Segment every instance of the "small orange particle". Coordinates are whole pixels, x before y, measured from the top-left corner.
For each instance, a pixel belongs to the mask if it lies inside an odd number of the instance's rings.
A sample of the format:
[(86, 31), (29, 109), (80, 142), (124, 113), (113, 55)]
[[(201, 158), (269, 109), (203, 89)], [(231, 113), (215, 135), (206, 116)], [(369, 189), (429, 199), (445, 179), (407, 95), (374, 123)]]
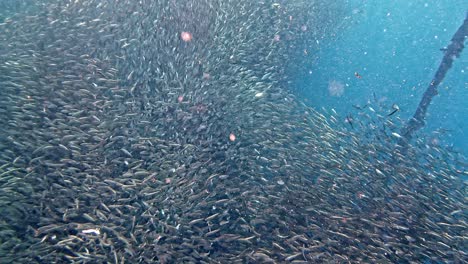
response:
[(229, 136), (229, 140), (233, 142), (236, 140), (236, 137), (232, 132)]
[(193, 37), (191, 33), (189, 32), (184, 31), (181, 33), (181, 37), (184, 42), (189, 42), (191, 41)]

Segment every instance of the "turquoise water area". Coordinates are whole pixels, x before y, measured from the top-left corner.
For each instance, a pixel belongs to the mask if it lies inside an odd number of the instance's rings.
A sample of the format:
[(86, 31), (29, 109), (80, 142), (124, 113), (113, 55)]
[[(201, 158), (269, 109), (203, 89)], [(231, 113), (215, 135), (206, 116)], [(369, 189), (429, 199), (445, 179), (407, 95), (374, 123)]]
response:
[[(413, 115), (423, 94), (434, 75), (443, 56), (442, 48), (448, 45), (453, 35), (462, 23), (466, 13), (466, 1), (459, 0), (449, 1), (383, 1), (377, 5), (368, 1), (349, 1), (347, 9), (350, 12), (342, 25), (343, 31), (323, 41), (319, 52), (311, 55), (310, 64), (304, 66), (303, 71), (298, 74), (296, 88), (313, 107), (334, 108), (341, 116), (341, 120), (345, 120), (346, 115), (358, 112), (352, 105), (364, 106), (370, 99), (375, 109), (377, 104), (374, 99), (386, 107), (390, 113), (392, 104), (397, 104), (401, 110), (391, 118), (400, 118), (405, 121)], [(435, 97), (432, 104), (429, 108), (425, 127), (422, 132), (428, 134), (432, 143), (448, 145), (463, 153), (468, 155), (468, 143), (466, 139), (468, 128), (468, 105), (466, 101), (468, 94), (467, 76), (468, 56), (466, 50), (454, 63), (439, 88), (439, 96)], [(333, 80), (344, 85), (343, 92), (340, 96), (330, 94), (328, 87)], [(356, 78), (356, 71), (363, 78)]]

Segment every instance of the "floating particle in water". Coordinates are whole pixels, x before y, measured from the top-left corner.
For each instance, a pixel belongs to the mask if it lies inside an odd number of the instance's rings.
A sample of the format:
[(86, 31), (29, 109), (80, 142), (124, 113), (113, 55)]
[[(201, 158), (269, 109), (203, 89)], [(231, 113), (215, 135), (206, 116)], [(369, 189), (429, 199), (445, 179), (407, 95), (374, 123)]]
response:
[(280, 42), (280, 35), (276, 34), (275, 36), (274, 34), (274, 41), (278, 42), (279, 40)]
[(430, 139), (429, 142), (431, 146), (439, 146), (440, 144), (440, 140), (437, 138), (434, 137)]
[(341, 96), (344, 94), (345, 87), (344, 84), (338, 81), (334, 80), (333, 80), (329, 82), (328, 87), (329, 94), (332, 96), (340, 97)]
[(302, 25), (301, 28), (302, 31), (307, 31), (307, 26), (306, 25)]
[(177, 99), (179, 103), (182, 103), (184, 99), (184, 97), (185, 96), (181, 95), (180, 96), (179, 95)]
[(203, 79), (207, 80), (211, 78), (211, 75), (208, 73), (204, 72), (203, 75)]
[(189, 42), (191, 41), (193, 37), (191, 33), (189, 32), (183, 31), (181, 34), (181, 39), (185, 42)]
[(229, 136), (229, 140), (233, 142), (237, 139), (236, 138), (235, 134), (231, 133)]

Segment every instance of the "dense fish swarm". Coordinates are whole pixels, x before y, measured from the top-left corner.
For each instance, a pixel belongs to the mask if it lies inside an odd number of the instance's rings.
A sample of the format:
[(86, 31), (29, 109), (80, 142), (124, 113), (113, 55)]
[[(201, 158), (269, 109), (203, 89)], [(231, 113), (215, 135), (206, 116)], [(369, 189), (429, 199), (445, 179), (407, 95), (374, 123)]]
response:
[(339, 19), (339, 2), (332, 6), (314, 1), (188, 0), (164, 1), (71, 0), (67, 1), (38, 1), (36, 13), (21, 13), (0, 22), (0, 257), (3, 263), (389, 263), (418, 263), (426, 261), (461, 263), (466, 261), (466, 183), (461, 180), (466, 174), (451, 151), (418, 141), (402, 153), (396, 147), (399, 126), (381, 119), (387, 130), (370, 129), (367, 136), (344, 129), (334, 115), (326, 116), (304, 105), (287, 91), (286, 69), (299, 67), (293, 59), (306, 48), (311, 53), (317, 40), (334, 29)]

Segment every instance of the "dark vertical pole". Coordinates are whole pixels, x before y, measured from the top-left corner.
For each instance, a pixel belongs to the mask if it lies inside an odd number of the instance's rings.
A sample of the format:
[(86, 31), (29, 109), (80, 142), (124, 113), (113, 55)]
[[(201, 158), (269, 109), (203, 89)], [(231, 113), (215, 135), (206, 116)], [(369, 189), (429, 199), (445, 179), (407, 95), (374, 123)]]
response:
[(437, 88), (444, 78), (447, 72), (451, 67), (455, 58), (459, 57), (464, 47), (464, 41), (468, 34), (468, 13), (463, 23), (452, 38), (449, 46), (444, 51), (444, 56), (434, 77), (424, 94), (414, 115), (408, 122), (401, 132), (402, 138), (398, 145), (405, 146), (411, 139), (413, 134), (418, 130), (423, 127), (425, 123), (424, 121), (428, 107), (430, 104), (433, 97), (438, 94)]

